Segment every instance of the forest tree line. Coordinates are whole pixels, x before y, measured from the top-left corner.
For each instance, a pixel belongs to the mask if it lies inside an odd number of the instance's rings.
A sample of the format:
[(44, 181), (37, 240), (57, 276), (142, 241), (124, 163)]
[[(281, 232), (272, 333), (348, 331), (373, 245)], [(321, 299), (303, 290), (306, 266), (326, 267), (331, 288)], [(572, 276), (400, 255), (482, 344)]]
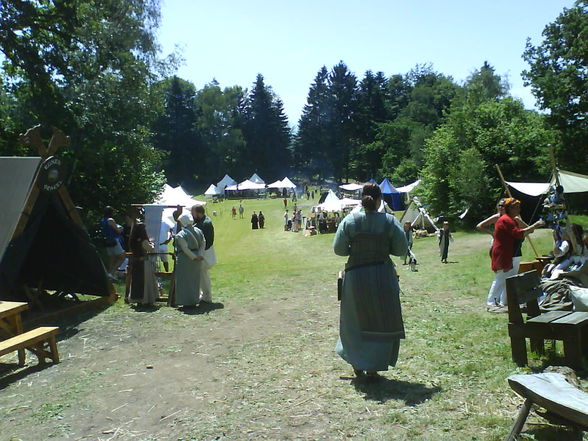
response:
[(175, 75), (179, 61), (175, 54), (161, 59), (155, 35), (159, 22), (159, 0), (114, 0), (34, 3), (9, 0), (0, 3), (0, 50), (3, 57), (0, 75), (0, 155), (24, 155), (35, 154), (18, 143), (18, 134), (39, 123), (46, 127), (57, 126), (72, 137), (72, 144), (59, 153), (70, 172), (69, 190), (86, 218), (94, 218), (103, 206), (109, 204), (120, 208), (152, 198), (165, 181), (194, 190), (218, 181), (226, 172), (241, 180), (256, 172), (269, 181), (288, 175), (305, 182), (341, 181), (388, 177), (396, 186), (423, 179), (422, 194), (434, 213), (460, 211), (469, 206), (473, 213), (487, 213), (501, 188), (493, 165), (498, 164), (510, 180), (545, 181), (551, 168), (547, 145), (553, 145), (561, 168), (587, 173), (586, 148), (588, 144), (588, 80), (585, 69), (588, 51), (583, 38), (588, 32), (588, 0), (579, 0), (546, 27), (540, 45), (528, 43), (523, 56), (530, 66), (523, 74), (545, 113), (527, 110), (520, 101), (510, 96), (508, 84), (487, 61), (461, 83), (427, 65), (418, 65), (406, 73), (365, 72), (360, 78), (342, 61), (331, 68), (320, 67), (309, 88), (307, 101), (299, 121), (288, 121), (278, 94), (259, 73), (248, 89), (238, 85), (222, 87), (214, 80), (200, 89)]

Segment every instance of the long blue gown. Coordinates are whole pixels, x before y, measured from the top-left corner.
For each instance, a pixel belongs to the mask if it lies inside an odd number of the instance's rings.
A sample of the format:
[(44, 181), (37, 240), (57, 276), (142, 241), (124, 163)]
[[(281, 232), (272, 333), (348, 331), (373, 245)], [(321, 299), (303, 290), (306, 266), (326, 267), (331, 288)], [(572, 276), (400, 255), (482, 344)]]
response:
[(385, 213), (361, 212), (346, 216), (339, 226), (333, 243), (334, 251), (339, 256), (349, 256), (343, 280), (340, 316), (340, 334), (335, 350), (346, 361), (357, 369), (368, 371), (383, 371), (396, 364), (398, 356), (400, 340), (404, 338), (404, 330), (399, 297), (399, 287), (397, 274), (388, 254), (402, 256), (407, 253), (407, 241), (401, 225), (393, 216)]

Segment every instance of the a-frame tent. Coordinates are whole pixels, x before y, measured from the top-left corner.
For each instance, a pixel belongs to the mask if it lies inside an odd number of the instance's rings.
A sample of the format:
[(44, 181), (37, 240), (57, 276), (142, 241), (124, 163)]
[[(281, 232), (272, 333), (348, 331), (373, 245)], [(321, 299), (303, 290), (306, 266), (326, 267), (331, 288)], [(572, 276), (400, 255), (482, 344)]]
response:
[(389, 178), (384, 178), (382, 182), (379, 185), (382, 192), (383, 200), (391, 207), (393, 211), (399, 211), (405, 208), (404, 207), (401, 194), (388, 179)]
[(429, 232), (437, 232), (439, 230), (425, 208), (424, 208), (418, 199), (419, 198), (413, 197), (400, 219), (400, 223), (410, 222), (412, 227), (416, 229), (425, 230)]
[(70, 140), (55, 128), (48, 147), (44, 146), (38, 125), (23, 136), (25, 142), (37, 147), (41, 158), (0, 157), (0, 206), (6, 207), (0, 222), (0, 300), (33, 301), (39, 308), (43, 307), (37, 293), (51, 291), (55, 294), (85, 294), (99, 296), (98, 303), (106, 303), (117, 300), (113, 285), (109, 281), (103, 264), (64, 185), (60, 159), (50, 155)]

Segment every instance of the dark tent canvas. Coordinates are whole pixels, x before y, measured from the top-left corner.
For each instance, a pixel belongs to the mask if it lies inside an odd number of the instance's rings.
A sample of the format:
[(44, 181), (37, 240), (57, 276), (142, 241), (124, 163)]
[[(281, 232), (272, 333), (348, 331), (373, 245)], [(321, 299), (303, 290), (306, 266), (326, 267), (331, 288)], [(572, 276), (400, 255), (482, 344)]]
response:
[(0, 172), (2, 187), (0, 198), (1, 206), (8, 207), (0, 224), (0, 299), (28, 301), (21, 287), (26, 286), (69, 293), (78, 293), (99, 296), (111, 296), (111, 286), (107, 278), (104, 266), (85, 228), (72, 215), (73, 206), (67, 208), (64, 202), (64, 187), (57, 191), (48, 191), (38, 190), (38, 175), (42, 166), (40, 158), (0, 158)]
[(405, 206), (402, 199), (402, 195), (392, 184), (386, 177), (379, 185), (381, 189), (384, 201), (391, 207), (393, 211), (397, 211), (404, 210)]

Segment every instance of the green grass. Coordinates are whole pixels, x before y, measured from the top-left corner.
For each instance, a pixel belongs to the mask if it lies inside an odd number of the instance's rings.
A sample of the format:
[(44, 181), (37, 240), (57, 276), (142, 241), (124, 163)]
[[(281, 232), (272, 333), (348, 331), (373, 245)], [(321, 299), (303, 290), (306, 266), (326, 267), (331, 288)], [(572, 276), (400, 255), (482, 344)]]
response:
[[(0, 433), (18, 434), (21, 439), (41, 439), (30, 436), (30, 425), (40, 420), (55, 437), (82, 439), (110, 438), (92, 431), (122, 427), (117, 439), (206, 440), (284, 440), (397, 440), (410, 441), (501, 440), (506, 436), (522, 400), (509, 389), (506, 379), (510, 374), (538, 370), (558, 360), (534, 356), (528, 369), (517, 368), (511, 361), (506, 315), (485, 313), (485, 300), (493, 276), (488, 255), (490, 237), (477, 233), (457, 232), (449, 250), (449, 265), (440, 264), (436, 237), (415, 239), (414, 251), (419, 259), (418, 273), (398, 265), (406, 333), (397, 366), (385, 374), (385, 380), (375, 384), (360, 384), (350, 381), (351, 368), (333, 352), (338, 330), (337, 274), (346, 261), (332, 252), (333, 234), (311, 236), (283, 231), (283, 204), (281, 199), (244, 200), (245, 219), (231, 219), (230, 209), (240, 201), (227, 201), (206, 206), (216, 230), (215, 246), (219, 262), (212, 270), (214, 300), (225, 306), (208, 314), (190, 315), (165, 306), (150, 314), (137, 313), (121, 302), (80, 324), (80, 334), (60, 342), (64, 363), (9, 385), (0, 395)], [(150, 426), (137, 419), (130, 428), (124, 424), (147, 412), (120, 390), (132, 389), (138, 403), (164, 401), (166, 408), (156, 415), (168, 415), (181, 410), (177, 416)], [(521, 439), (562, 440), (567, 434), (547, 426), (535, 425), (543, 420), (530, 416), (531, 426)], [(549, 230), (536, 231), (531, 240), (541, 255), (552, 247)], [(265, 230), (251, 230), (250, 214), (262, 210), (267, 220)], [(123, 377), (123, 373), (157, 374), (144, 387), (139, 383), (126, 384), (137, 376)], [(49, 385), (50, 396), (27, 386), (27, 379)], [(109, 425), (83, 423), (88, 416), (105, 415)], [(524, 258), (531, 258), (534, 252), (526, 240), (523, 247)], [(104, 405), (114, 393), (126, 397)], [(311, 204), (299, 199), (298, 205), (306, 212)], [(153, 371), (144, 371), (146, 362), (156, 365)], [(130, 405), (112, 412), (127, 401)], [(65, 355), (72, 351), (72, 361)]]

